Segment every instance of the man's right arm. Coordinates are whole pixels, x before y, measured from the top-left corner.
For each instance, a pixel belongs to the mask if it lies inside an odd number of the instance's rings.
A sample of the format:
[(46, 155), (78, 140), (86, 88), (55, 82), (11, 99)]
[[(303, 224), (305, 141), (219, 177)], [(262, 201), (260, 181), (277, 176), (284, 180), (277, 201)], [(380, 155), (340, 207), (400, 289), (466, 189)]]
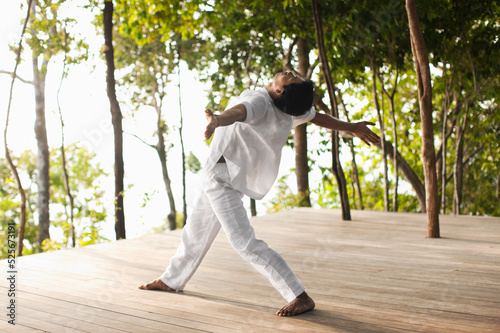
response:
[(318, 126), (327, 128), (331, 130), (341, 131), (345, 131), (350, 132), (360, 139), (368, 145), (374, 144), (378, 144), (380, 141), (380, 137), (370, 130), (367, 126), (368, 125), (372, 126), (376, 124), (364, 121), (358, 122), (346, 122), (338, 119), (332, 116), (322, 113), (317, 112), (316, 115), (310, 122)]
[(245, 121), (247, 116), (247, 112), (246, 107), (242, 104), (238, 104), (231, 108), (226, 110), (220, 114), (215, 114), (209, 109), (205, 110), (206, 117), (208, 122), (205, 133), (205, 139), (208, 140), (212, 135), (217, 127), (224, 126), (228, 126), (236, 122), (240, 122)]

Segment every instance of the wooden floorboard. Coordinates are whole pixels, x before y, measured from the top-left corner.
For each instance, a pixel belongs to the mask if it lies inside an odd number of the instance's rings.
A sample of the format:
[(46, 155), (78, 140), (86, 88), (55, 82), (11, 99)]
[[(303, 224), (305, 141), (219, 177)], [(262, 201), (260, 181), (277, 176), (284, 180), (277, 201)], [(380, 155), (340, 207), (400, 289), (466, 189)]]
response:
[[(340, 211), (301, 208), (286, 212), (267, 215), (252, 219), (256, 234), (284, 257), (318, 305), (314, 311), (292, 318), (279, 318), (273, 313), (286, 303), (270, 284), (234, 251), (223, 234), (218, 236), (204, 261), (183, 293), (169, 293), (138, 290), (137, 286), (159, 276), (176, 250), (181, 232), (177, 231), (73, 249), (27, 256), (17, 260), (16, 327), (7, 323), (8, 286), (5, 278), (0, 281), (0, 299), (3, 311), (0, 332), (286, 332), (500, 332), (500, 218), (457, 216), (440, 216), (441, 239), (426, 239), (426, 215), (417, 214), (352, 211), (353, 221), (341, 221)], [(7, 263), (4, 259), (0, 264), (7, 272)]]

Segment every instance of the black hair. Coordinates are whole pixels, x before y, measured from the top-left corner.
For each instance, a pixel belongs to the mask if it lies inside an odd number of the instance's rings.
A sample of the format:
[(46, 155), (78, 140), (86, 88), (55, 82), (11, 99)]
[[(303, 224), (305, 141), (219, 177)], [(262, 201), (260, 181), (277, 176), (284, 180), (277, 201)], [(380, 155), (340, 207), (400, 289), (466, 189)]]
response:
[(313, 101), (313, 83), (310, 79), (300, 83), (294, 83), (287, 85), (283, 87), (283, 94), (274, 101), (274, 104), (279, 108), (285, 113), (294, 116), (299, 116), (304, 114), (312, 107)]

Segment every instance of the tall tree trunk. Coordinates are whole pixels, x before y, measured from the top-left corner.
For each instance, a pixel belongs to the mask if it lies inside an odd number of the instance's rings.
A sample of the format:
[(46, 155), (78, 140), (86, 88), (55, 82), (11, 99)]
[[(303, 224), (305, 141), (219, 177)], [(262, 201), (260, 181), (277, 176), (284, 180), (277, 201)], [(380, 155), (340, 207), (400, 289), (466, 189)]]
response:
[[(349, 145), (351, 153), (353, 174), (353, 181), (355, 184), (355, 189), (357, 189), (360, 210), (364, 210), (362, 195), (356, 160), (356, 156), (354, 146), (353, 140), (349, 140)], [(341, 93), (339, 89), (337, 89), (338, 95), (339, 93), (339, 98), (344, 110), (346, 120), (350, 122), (349, 115), (349, 113), (342, 97)], [(354, 202), (355, 195), (355, 191), (353, 191), (353, 197), (354, 195), (353, 202)]]
[(395, 114), (394, 101), (394, 94), (390, 98), (390, 108), (393, 130), (394, 152), (393, 164), (394, 170), (394, 183), (393, 206), (393, 211), (396, 212), (398, 211), (398, 199), (399, 177), (399, 167), (397, 157), (396, 159), (398, 148), (398, 142), (397, 127)]
[(39, 68), (38, 53), (33, 52), (33, 78), (36, 106), (36, 116), (34, 128), (37, 142), (38, 153), (37, 156), (37, 163), (38, 177), (37, 181), (38, 189), (38, 198), (37, 202), (39, 225), (39, 243), (41, 247), (43, 241), (50, 238), (49, 229), (50, 225), (49, 214), (49, 204), (50, 196), (49, 189), (50, 185), (49, 166), (49, 151), (47, 138), (45, 114), (45, 83), (46, 71), (48, 63), (45, 57), (42, 61), (41, 68)]
[(447, 108), (443, 108), (443, 114), (442, 137), (442, 146), (441, 169), (441, 180), (442, 178), (441, 187), (441, 198), (442, 214), (446, 214), (446, 166), (447, 144), (447, 138), (446, 134), (447, 130), (448, 112)]
[(256, 204), (256, 200), (251, 198), (250, 197), (250, 202), (251, 216), (257, 216)]
[(453, 207), (453, 214), (458, 215), (461, 213), (462, 196), (463, 180), (463, 164), (464, 143), (463, 145), (465, 131), (467, 122), (468, 108), (466, 104), (466, 110), (463, 122), (461, 125), (457, 124), (457, 129), (456, 133), (457, 137), (456, 142), (456, 150), (454, 168), (454, 184)]
[[(447, 141), (448, 137), (447, 132), (448, 113), (450, 106), (450, 101), (451, 85), (454, 80), (451, 76), (446, 85), (445, 90), (445, 98), (443, 99), (442, 110), (442, 124), (441, 147), (441, 155), (436, 157), (436, 159), (441, 161), (436, 163), (439, 171), (439, 166), (441, 167), (441, 171), (440, 175), (441, 181), (441, 200), (442, 214), (446, 214), (446, 177), (447, 179), (446, 170)], [(443, 64), (443, 71), (446, 71), (446, 66)], [(455, 96), (457, 108), (459, 104)]]
[(155, 96), (158, 92), (158, 87), (155, 87), (156, 93), (153, 94), (153, 105), (157, 113), (157, 132), (158, 140), (157, 145), (153, 148), (155, 148), (158, 154), (161, 164), (162, 170), (162, 174), (169, 202), (170, 213), (168, 214), (169, 230), (176, 230), (176, 209), (175, 202), (168, 171), (167, 166), (167, 156), (165, 142), (164, 138), (165, 128), (164, 122), (161, 115), (162, 104), (163, 96), (160, 95), (160, 103), (157, 102)]
[(427, 236), (430, 238), (440, 238), (439, 219), (439, 208), (437, 190), (437, 184), (434, 142), (434, 137), (432, 111), (432, 89), (428, 55), (418, 17), (414, 0), (406, 0), (406, 8), (409, 22), (412, 50), (414, 57), (418, 88), (422, 133), (422, 155), (424, 167), (426, 195), (427, 220)]
[[(385, 141), (385, 127), (383, 109), (382, 111), (379, 104), (378, 97), (376, 79), (378, 71), (377, 67), (372, 57), (370, 62), (372, 71), (372, 94), (375, 107), (377, 112), (377, 116), (380, 126), (380, 134), (381, 142)], [(389, 202), (389, 185), (388, 176), (387, 153), (385, 150), (385, 145), (381, 146), (382, 151), (383, 169), (384, 191), (383, 189), (384, 199), (384, 211), (390, 211)]]
[(499, 171), (496, 180), (496, 196), (500, 206), (500, 162), (496, 165), (498, 165), (498, 169)]
[[(331, 112), (334, 117), (338, 118), (338, 107), (335, 94), (336, 88), (331, 76), (331, 73), (324, 43), (323, 30), (319, 5), (318, 0), (312, 0), (312, 7), (314, 19), (316, 35), (316, 39), (319, 53), (319, 57), (321, 62), (323, 75), (326, 82), (331, 105)], [(339, 136), (337, 131), (332, 131), (332, 170), (336, 178), (339, 189), (339, 193), (341, 201), (342, 215), (342, 220), (351, 220), (350, 208), (348, 199), (346, 181), (339, 158)]]
[[(297, 182), (298, 194), (303, 200), (300, 200), (301, 205), (311, 207), (309, 188), (309, 170), (307, 148), (307, 124), (305, 123), (296, 127), (294, 131), (295, 162), (295, 170)], [(308, 38), (299, 38), (297, 40), (298, 66), (298, 71), (301, 76), (305, 77), (310, 66), (309, 59), (309, 53), (310, 51)]]
[(8, 130), (14, 83), (17, 76), (16, 74), (18, 66), (20, 62), (22, 46), (22, 42), (30, 16), (33, 0), (29, 0), (28, 5), (27, 14), (24, 22), (18, 47), (16, 51), (16, 60), (11, 82), (8, 106), (7, 108), (6, 119), (4, 130), (4, 147), (6, 159), (12, 172), (13, 172), (17, 187), (21, 197), (20, 208), (20, 218), (18, 231), (17, 248), (15, 249), (18, 257), (23, 255), (23, 243), (25, 231), (26, 219), (26, 195), (21, 182), (17, 168), (13, 162), (8, 145)]
[(186, 164), (185, 166), (186, 161), (185, 148), (183, 138), (183, 116), (181, 102), (181, 86), (180, 67), (179, 70), (179, 99), (180, 121), (179, 134), (180, 138), (181, 148), (182, 175), (182, 182), (183, 192), (182, 196), (183, 214), (183, 226), (186, 225), (187, 220), (187, 216), (186, 187)]
[(103, 14), (104, 31), (105, 41), (105, 55), (107, 67), (107, 74), (106, 78), (107, 86), (107, 93), (110, 104), (110, 109), (112, 117), (112, 121), (114, 132), (114, 158), (115, 162), (114, 166), (115, 180), (115, 227), (116, 239), (126, 239), (124, 208), (123, 200), (124, 194), (124, 175), (123, 152), (123, 141), (122, 116), (119, 104), (116, 96), (114, 70), (115, 70), (114, 59), (114, 51), (112, 41), (113, 19), (113, 4), (112, 0), (105, 0)]
[(187, 212), (186, 191), (187, 191), (186, 186), (186, 163), (185, 148), (183, 138), (183, 116), (182, 107), (181, 84), (181, 69), (180, 65), (181, 57), (181, 53), (179, 44), (177, 48), (178, 60), (178, 90), (180, 121), (179, 133), (181, 148), (182, 175), (182, 180), (183, 192), (182, 196), (183, 208), (183, 226), (185, 226), (187, 221)]
[(70, 237), (72, 241), (72, 247), (76, 247), (76, 239), (74, 223), (74, 198), (71, 192), (69, 181), (69, 176), (67, 168), (67, 163), (65, 154), (64, 125), (63, 117), (59, 99), (61, 89), (65, 74), (66, 63), (67, 57), (67, 34), (65, 34), (64, 46), (65, 54), (63, 62), (63, 67), (62, 74), (58, 90), (57, 91), (57, 105), (59, 113), (61, 128), (61, 145), (60, 149), (61, 153), (61, 159), (64, 179), (65, 191), (69, 201), (70, 211), (68, 215), (69, 222), (70, 228)]
[(399, 77), (399, 71), (396, 66), (396, 75), (395, 79), (391, 93), (386, 90), (384, 86), (384, 82), (379, 72), (378, 74), (381, 84), (382, 90), (388, 98), (390, 103), (390, 112), (392, 125), (393, 139), (394, 144), (393, 147), (394, 152), (393, 153), (394, 181), (393, 207), (393, 211), (398, 212), (398, 198), (399, 176), (399, 171), (397, 155), (398, 147), (398, 143), (397, 126), (395, 112), (396, 114), (394, 99), (397, 88)]

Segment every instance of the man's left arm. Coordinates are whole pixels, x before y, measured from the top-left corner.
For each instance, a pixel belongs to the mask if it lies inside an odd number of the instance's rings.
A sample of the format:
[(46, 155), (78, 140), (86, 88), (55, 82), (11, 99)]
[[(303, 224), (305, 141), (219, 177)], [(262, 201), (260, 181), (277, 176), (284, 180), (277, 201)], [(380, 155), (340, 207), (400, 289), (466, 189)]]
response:
[(368, 125), (374, 126), (375, 124), (371, 122), (362, 121), (360, 122), (346, 122), (338, 119), (329, 115), (322, 113), (317, 112), (314, 118), (309, 121), (318, 126), (327, 128), (331, 130), (342, 131), (350, 132), (368, 145), (374, 144), (378, 144), (380, 140), (379, 136), (373, 132), (368, 128)]

